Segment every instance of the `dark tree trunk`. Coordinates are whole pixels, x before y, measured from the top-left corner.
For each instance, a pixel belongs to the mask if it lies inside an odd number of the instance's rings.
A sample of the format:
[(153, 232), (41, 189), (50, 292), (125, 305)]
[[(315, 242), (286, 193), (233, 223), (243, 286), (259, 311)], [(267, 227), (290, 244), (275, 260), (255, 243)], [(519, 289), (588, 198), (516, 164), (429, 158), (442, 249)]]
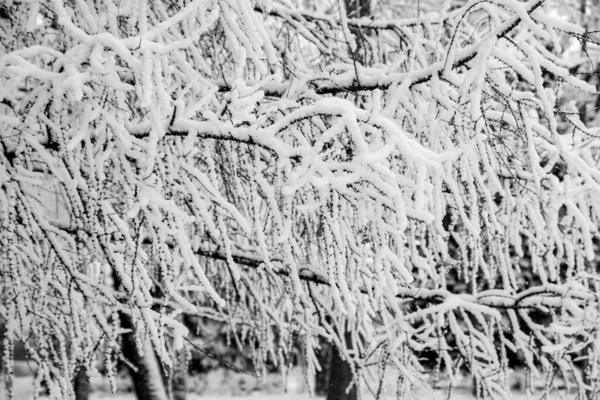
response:
[(583, 382), (587, 387), (585, 393), (587, 400), (596, 400), (599, 398), (598, 394), (598, 383), (592, 379), (592, 369), (593, 367), (590, 362), (593, 358), (594, 349), (591, 344), (584, 350), (584, 354), (586, 353), (587, 357), (583, 358), (580, 369), (581, 368), (583, 375)]
[[(4, 344), (5, 328), (5, 324), (4, 320), (0, 318), (0, 349), (4, 349)], [(0, 377), (1, 379), (4, 372), (3, 358), (4, 360), (3, 354), (0, 354)]]
[(76, 400), (88, 400), (90, 391), (90, 384), (87, 375), (85, 366), (81, 365), (78, 370), (74, 379), (73, 383), (75, 396)]
[[(174, 361), (173, 369), (168, 375), (163, 369), (149, 339), (145, 340), (143, 344), (143, 356), (140, 356), (137, 346), (134, 333), (130, 332), (124, 336), (123, 345), (123, 353), (127, 360), (137, 369), (129, 368), (136, 396), (138, 400), (185, 400), (187, 391), (187, 359), (185, 349), (180, 351)], [(132, 330), (132, 328), (129, 315), (122, 318), (122, 324)]]
[[(332, 345), (330, 362), (328, 368), (329, 373), (328, 382), (327, 400), (357, 400), (358, 396), (357, 386), (354, 383), (351, 388), (347, 391), (353, 380), (353, 374), (351, 366), (348, 361), (343, 359), (337, 346)], [(369, 33), (368, 30), (351, 27), (350, 30), (355, 37), (356, 43), (356, 49), (350, 54), (355, 61), (364, 65), (368, 65), (366, 42), (366, 37)], [(344, 0), (347, 18), (359, 18), (368, 17), (371, 13), (371, 0)], [(344, 337), (347, 346), (351, 346), (350, 332), (346, 332)], [(319, 377), (317, 377), (317, 385), (319, 385)]]
[[(138, 348), (134, 332), (135, 328), (131, 316), (121, 312), (119, 316), (122, 327), (131, 331), (123, 335), (122, 348), (122, 353), (127, 360), (134, 368), (129, 367), (129, 369), (136, 396), (138, 400), (170, 400), (167, 382), (165, 375), (153, 348), (151, 341), (147, 338), (141, 343), (142, 349)], [(115, 283), (116, 288), (120, 288), (120, 279), (114, 270), (112, 275)], [(140, 351), (141, 349), (143, 354), (142, 356)]]
[[(124, 335), (122, 350), (124, 355), (127, 359), (136, 369), (129, 368), (132, 379), (135, 392), (138, 400), (169, 400), (163, 377), (162, 368), (160, 364), (149, 339), (147, 339), (142, 343), (143, 349), (143, 356), (141, 356), (135, 338), (135, 334), (133, 331)], [(121, 314), (121, 323), (124, 328), (134, 329), (129, 316)]]
[(330, 343), (323, 340), (321, 344), (320, 343), (320, 348), (317, 354), (317, 357), (321, 370), (316, 372), (315, 381), (315, 395), (319, 397), (323, 397), (327, 396), (328, 391), (329, 387), (329, 378), (331, 367), (331, 355), (332, 347)]
[[(368, 65), (367, 54), (367, 48), (366, 37), (370, 34), (369, 29), (364, 28), (350, 27), (351, 33), (355, 36), (356, 48), (353, 52), (350, 50), (350, 54), (355, 61), (364, 65)], [(368, 17), (371, 13), (371, 0), (345, 0), (346, 13), (348, 18), (359, 18)]]
[(177, 359), (174, 365), (171, 381), (171, 396), (172, 400), (185, 400), (187, 391), (187, 379), (188, 363), (187, 354), (184, 348), (177, 353)]
[(369, 16), (371, 11), (370, 8), (371, 0), (345, 0), (346, 11), (348, 18), (360, 18), (364, 17)]
[[(347, 391), (353, 380), (353, 373), (350, 363), (342, 357), (338, 348), (334, 344), (331, 347), (331, 361), (329, 367), (329, 386), (327, 396), (327, 400), (357, 400), (358, 396), (357, 385), (353, 383), (351, 388)], [(345, 335), (346, 346), (351, 344), (350, 334), (348, 331)]]

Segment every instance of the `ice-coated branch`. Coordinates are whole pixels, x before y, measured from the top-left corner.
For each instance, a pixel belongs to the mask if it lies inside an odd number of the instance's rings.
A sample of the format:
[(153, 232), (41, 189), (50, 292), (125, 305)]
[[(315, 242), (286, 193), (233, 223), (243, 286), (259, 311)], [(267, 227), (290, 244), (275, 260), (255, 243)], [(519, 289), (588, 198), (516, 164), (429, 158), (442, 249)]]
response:
[[(582, 27), (552, 16), (542, 1), (505, 0), (446, 2), (436, 15), (420, 10), (418, 18), (404, 19), (393, 10), (373, 9), (373, 20), (329, 16), (309, 1), (294, 10), (288, 2), (216, 1), (150, 2), (118, 7), (113, 1), (95, 2), (38, 1), (21, 8), (10, 6), (11, 24), (0, 23), (0, 210), (0, 317), (21, 321), (10, 326), (10, 340), (27, 339), (40, 365), (40, 379), (55, 383), (55, 397), (68, 398), (71, 367), (95, 354), (89, 343), (97, 343), (110, 361), (123, 330), (118, 315), (126, 315), (141, 347), (150, 342), (165, 366), (171, 362), (169, 339), (181, 344), (184, 330), (174, 320), (176, 312), (201, 313), (227, 321), (234, 334), (241, 330), (259, 365), (285, 363), (296, 334), (304, 335), (311, 365), (320, 337), (332, 341), (345, 358), (357, 365), (398, 368), (405, 397), (423, 372), (451, 376), (468, 369), (486, 395), (506, 396), (505, 378), (511, 357), (522, 354), (529, 369), (561, 374), (587, 388), (594, 386), (600, 361), (593, 339), (598, 331), (596, 257), (600, 234), (600, 180), (597, 132), (564, 108), (572, 92), (597, 94), (594, 86), (569, 74), (569, 61), (548, 44), (582, 36)], [(70, 341), (69, 350), (48, 351), (44, 344)], [(366, 379), (370, 366), (356, 371), (358, 379)], [(588, 367), (580, 367), (582, 353), (590, 354)]]
[[(596, 293), (583, 290), (570, 289), (556, 284), (549, 284), (524, 290), (516, 294), (511, 294), (505, 291), (494, 289), (479, 292), (476, 296), (449, 292), (451, 291), (443, 289), (417, 288), (405, 287), (398, 288), (397, 298), (428, 301), (431, 305), (442, 303), (451, 299), (456, 296), (465, 302), (464, 307), (468, 308), (467, 304), (495, 309), (556, 309), (562, 307), (566, 298), (584, 304), (596, 302), (600, 302), (600, 296)], [(302, 281), (324, 285), (330, 285), (329, 280), (312, 266), (299, 266), (299, 274)], [(265, 261), (259, 257), (239, 252), (232, 252), (232, 258), (237, 263), (257, 270), (265, 266)], [(222, 251), (201, 246), (194, 250), (198, 256), (211, 258), (216, 260), (227, 261), (227, 257)], [(289, 271), (282, 265), (272, 271), (277, 274), (283, 276), (289, 276)], [(275, 264), (282, 264), (282, 258), (271, 258), (268, 263)], [(359, 289), (362, 294), (370, 294), (366, 288)]]

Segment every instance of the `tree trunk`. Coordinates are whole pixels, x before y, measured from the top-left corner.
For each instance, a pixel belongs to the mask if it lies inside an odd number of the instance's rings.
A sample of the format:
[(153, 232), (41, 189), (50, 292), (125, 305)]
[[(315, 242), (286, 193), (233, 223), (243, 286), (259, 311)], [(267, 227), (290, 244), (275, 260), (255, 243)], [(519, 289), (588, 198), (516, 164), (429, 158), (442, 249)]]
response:
[[(369, 30), (365, 28), (350, 27), (350, 31), (355, 37), (356, 48), (354, 51), (350, 51), (350, 54), (355, 61), (364, 65), (368, 65), (367, 54), (366, 37), (369, 33)], [(368, 17), (371, 13), (371, 0), (345, 0), (346, 14), (348, 18), (359, 18)]]
[(348, 18), (360, 18), (364, 17), (369, 16), (371, 12), (370, 8), (371, 0), (345, 0), (346, 12)]
[[(132, 379), (136, 395), (138, 400), (170, 400), (163, 380), (162, 369), (149, 339), (144, 340), (142, 344), (143, 348), (143, 356), (141, 356), (135, 338), (135, 334), (133, 331), (124, 335), (123, 346), (123, 353), (126, 358), (136, 369), (130, 368), (130, 372)], [(122, 327), (126, 328), (133, 329), (133, 325), (129, 316), (121, 314)]]
[(320, 397), (326, 397), (328, 392), (329, 384), (329, 377), (331, 369), (331, 361), (332, 357), (331, 350), (332, 344), (324, 340), (323, 339), (321, 345), (320, 343), (320, 348), (317, 354), (317, 357), (321, 370), (316, 372), (315, 381), (315, 396)]
[[(155, 353), (150, 339), (145, 339), (142, 344), (143, 348), (139, 349), (136, 341), (134, 329), (135, 329), (131, 316), (124, 313), (119, 313), (120, 322), (122, 327), (131, 331), (123, 336), (122, 348), (122, 352), (127, 360), (134, 368), (129, 367), (129, 369), (136, 396), (138, 400), (171, 400), (169, 394), (169, 385), (165, 384), (167, 380), (157, 357)], [(112, 274), (116, 289), (120, 287), (120, 279), (114, 270)], [(183, 400), (185, 397), (178, 397), (177, 400)], [(143, 350), (143, 355), (140, 355), (140, 350)]]
[(171, 380), (171, 394), (172, 400), (185, 400), (187, 392), (187, 383), (188, 361), (186, 350), (182, 348), (177, 354), (177, 359), (174, 365), (174, 368)]
[[(0, 320), (0, 349), (3, 349), (4, 347), (5, 324), (4, 320), (1, 317)], [(3, 362), (4, 364), (3, 350), (1, 354), (0, 352), (0, 379), (2, 376), (4, 371), (4, 367)]]
[(73, 382), (75, 397), (76, 400), (88, 400), (89, 396), (90, 388), (90, 384), (86, 372), (86, 367), (83, 365), (81, 365), (78, 370)]
[[(351, 366), (348, 361), (343, 359), (337, 346), (331, 345), (331, 360), (329, 364), (329, 374), (327, 400), (356, 400), (358, 397), (357, 385), (354, 385), (347, 391), (353, 380), (353, 375)], [(371, 0), (345, 0), (346, 14), (348, 18), (362, 18), (371, 15)], [(367, 65), (366, 42), (365, 36), (368, 32), (366, 30), (352, 27), (350, 30), (355, 37), (356, 43), (356, 49), (350, 54), (355, 61)], [(345, 332), (345, 343), (350, 347), (351, 343), (350, 332)]]
[[(350, 363), (342, 357), (340, 352), (336, 345), (331, 345), (331, 361), (329, 367), (329, 386), (327, 396), (327, 400), (357, 400), (358, 396), (357, 385), (353, 384), (351, 389), (347, 391), (353, 380), (353, 373)], [(345, 333), (345, 340), (347, 345), (351, 344), (350, 332)]]
[(0, 350), (2, 350), (0, 353), (0, 395), (4, 396), (5, 394), (8, 398), (6, 391), (8, 390), (5, 386), (4, 365), (4, 342), (5, 328), (5, 324), (4, 320), (0, 317)]

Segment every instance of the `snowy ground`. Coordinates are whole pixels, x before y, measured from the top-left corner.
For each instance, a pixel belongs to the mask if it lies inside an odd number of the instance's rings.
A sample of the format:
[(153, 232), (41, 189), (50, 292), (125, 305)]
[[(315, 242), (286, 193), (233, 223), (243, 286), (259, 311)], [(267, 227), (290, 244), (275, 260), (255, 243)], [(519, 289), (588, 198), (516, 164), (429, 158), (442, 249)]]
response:
[[(239, 400), (243, 399), (264, 400), (272, 400), (284, 398), (288, 400), (307, 400), (311, 399), (307, 393), (305, 380), (300, 370), (294, 367), (290, 372), (287, 379), (287, 394), (280, 374), (270, 374), (260, 380), (256, 377), (222, 368), (201, 375), (189, 376), (187, 382), (189, 390), (187, 400)], [(131, 391), (131, 381), (128, 374), (118, 374), (117, 382), (118, 394), (110, 394), (110, 384), (105, 377), (98, 375), (91, 379), (92, 396), (90, 400), (136, 400)], [(453, 390), (449, 398), (445, 390), (435, 391), (431, 389), (423, 389), (416, 391), (410, 400), (475, 400), (475, 396), (470, 393), (469, 379), (456, 381), (459, 387)], [(33, 389), (31, 372), (26, 365), (17, 364), (14, 369), (16, 375), (13, 396), (14, 400), (24, 400), (33, 399)], [(524, 392), (516, 391), (513, 395), (512, 400), (537, 400), (542, 397), (541, 393), (528, 398)], [(385, 379), (391, 384), (386, 386), (385, 393), (389, 394), (388, 399), (395, 399), (393, 385), (396, 381), (394, 376), (390, 375)], [(543, 400), (571, 400), (577, 398), (574, 393), (562, 396), (556, 395), (548, 397)], [(4, 400), (8, 398), (4, 385), (4, 377), (0, 374), (0, 400)], [(365, 400), (371, 400), (374, 396), (365, 391), (361, 397)], [(520, 375), (518, 372), (514, 372), (515, 381)]]
[[(282, 395), (286, 400), (312, 400), (307, 394), (302, 394), (264, 393), (257, 392), (244, 396), (222, 395), (211, 395), (190, 393), (187, 400), (240, 400), (244, 399), (261, 400), (270, 400), (281, 399)], [(470, 394), (468, 389), (464, 388), (455, 390), (449, 399), (445, 392), (422, 392), (417, 394), (414, 399), (419, 400), (473, 400), (476, 398)], [(16, 379), (15, 389), (13, 398), (16, 400), (27, 400), (33, 398), (32, 386), (30, 377), (21, 377)], [(134, 395), (129, 393), (118, 393), (114, 395), (109, 393), (93, 393), (90, 400), (136, 400)], [(513, 400), (529, 400), (524, 393), (513, 393)], [(0, 382), (0, 399), (7, 399), (7, 395), (4, 389), (4, 382)], [(548, 397), (547, 400), (557, 400), (562, 398), (559, 395)], [(564, 399), (572, 399), (577, 397), (573, 394), (562, 397)], [(539, 399), (541, 396), (532, 396), (531, 400)], [(365, 400), (370, 399), (370, 396), (364, 396)], [(389, 397), (390, 400), (395, 397)]]

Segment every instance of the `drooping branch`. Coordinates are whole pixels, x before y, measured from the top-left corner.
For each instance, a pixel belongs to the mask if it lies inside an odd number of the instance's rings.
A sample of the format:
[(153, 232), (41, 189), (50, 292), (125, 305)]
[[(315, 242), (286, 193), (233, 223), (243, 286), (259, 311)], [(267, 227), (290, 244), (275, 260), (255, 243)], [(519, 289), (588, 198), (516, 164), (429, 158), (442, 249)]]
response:
[[(394, 86), (401, 86), (407, 89), (430, 81), (434, 76), (444, 80), (444, 74), (445, 60), (432, 64), (422, 69), (404, 73), (390, 73), (386, 71), (376, 74), (336, 77), (330, 74), (308, 78), (300, 87), (306, 87), (318, 95), (333, 95), (347, 93), (354, 93), (388, 89)], [(458, 52), (452, 65), (454, 70), (467, 65), (478, 53), (482, 46), (486, 45), (487, 40), (478, 40), (477, 42)], [(522, 16), (518, 14), (503, 23), (487, 35), (486, 38), (492, 38), (501, 39), (505, 37), (523, 21)], [(264, 84), (261, 88), (267, 96), (278, 97), (284, 97), (291, 83), (281, 82)], [(214, 82), (221, 92), (230, 92), (233, 88), (224, 82)], [(531, 14), (543, 4), (545, 0), (540, 0), (532, 4), (526, 11), (526, 14)], [(246, 86), (252, 86), (252, 82), (248, 82)], [(347, 23), (351, 24), (350, 19)]]
[[(440, 289), (400, 287), (396, 295), (397, 299), (409, 299), (427, 301), (433, 305), (448, 302), (453, 302), (459, 299), (463, 307), (469, 308), (469, 304), (494, 309), (523, 309), (542, 308), (555, 309), (563, 306), (563, 299), (568, 298), (583, 303), (595, 302), (600, 303), (600, 294), (566, 288), (562, 285), (548, 284), (549, 285), (536, 286), (514, 294), (495, 289), (482, 291), (476, 295), (472, 295), (461, 293), (453, 293), (448, 290)], [(302, 265), (299, 270), (299, 275), (301, 280), (321, 285), (330, 286), (331, 284), (327, 277), (308, 265)], [(232, 252), (233, 260), (238, 264), (255, 269), (264, 268), (265, 261), (259, 257), (239, 252)], [(227, 262), (227, 255), (222, 251), (201, 246), (194, 250), (197, 255)], [(289, 276), (289, 271), (284, 266), (273, 270), (276, 275)], [(274, 264), (280, 264), (283, 259), (271, 258), (270, 262)], [(370, 292), (363, 287), (359, 291), (366, 296)]]
[[(347, 18), (347, 25), (358, 28), (365, 28), (377, 30), (396, 30), (405, 27), (412, 27), (421, 24), (440, 24), (439, 15), (435, 13), (423, 15), (418, 18), (405, 18), (392, 20), (364, 18)], [(324, 23), (332, 30), (337, 29), (341, 23), (338, 19), (331, 17), (304, 10), (292, 10), (279, 4), (274, 4), (267, 10), (262, 4), (256, 4), (253, 10), (272, 16), (287, 19), (291, 19), (299, 23), (304, 24), (308, 22), (313, 23)]]

